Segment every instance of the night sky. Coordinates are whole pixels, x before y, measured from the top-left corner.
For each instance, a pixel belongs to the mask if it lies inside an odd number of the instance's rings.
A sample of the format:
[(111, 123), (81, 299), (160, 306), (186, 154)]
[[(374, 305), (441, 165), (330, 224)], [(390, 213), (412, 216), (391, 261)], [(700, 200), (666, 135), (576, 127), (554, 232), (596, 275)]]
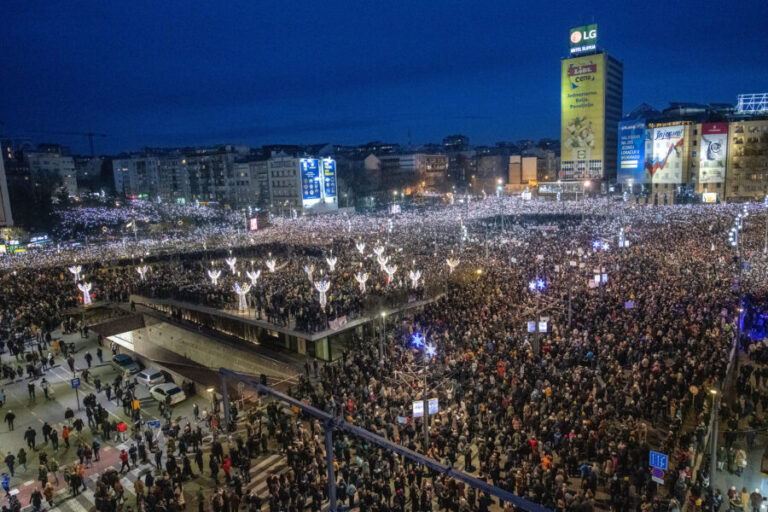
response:
[(568, 28), (593, 22), (599, 25), (599, 45), (624, 63), (624, 112), (645, 101), (659, 109), (674, 101), (734, 103), (738, 93), (768, 92), (768, 4), (763, 0), (739, 0), (735, 2), (667, 1), (548, 2), (398, 1), (249, 1), (245, 2), (161, 1), (107, 2), (3, 0), (0, 21), (0, 135), (29, 135), (33, 141), (64, 142), (76, 152), (88, 151), (85, 137), (40, 133), (54, 131), (107, 133), (109, 137), (96, 139), (97, 152), (113, 153), (151, 146), (210, 144), (226, 142), (251, 144), (329, 142), (355, 144), (376, 140), (404, 143), (438, 142), (447, 134), (464, 133), (477, 145), (524, 138), (559, 137), (559, 60), (568, 53)]

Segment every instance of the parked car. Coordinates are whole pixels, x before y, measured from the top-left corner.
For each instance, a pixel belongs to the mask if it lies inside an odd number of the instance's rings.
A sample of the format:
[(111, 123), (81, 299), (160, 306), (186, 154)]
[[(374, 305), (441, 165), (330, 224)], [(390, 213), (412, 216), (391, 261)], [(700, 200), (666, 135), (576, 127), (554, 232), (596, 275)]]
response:
[(143, 370), (136, 375), (135, 378), (138, 383), (148, 387), (151, 387), (166, 382), (164, 374), (159, 370), (153, 368), (149, 368)]
[(112, 363), (119, 369), (124, 370), (128, 370), (131, 374), (135, 374), (141, 371), (139, 364), (132, 358), (126, 354), (116, 354), (112, 359)]
[(150, 388), (150, 395), (159, 402), (166, 403), (166, 397), (170, 397), (170, 405), (174, 405), (181, 402), (186, 399), (186, 394), (176, 385), (172, 383), (164, 383)]

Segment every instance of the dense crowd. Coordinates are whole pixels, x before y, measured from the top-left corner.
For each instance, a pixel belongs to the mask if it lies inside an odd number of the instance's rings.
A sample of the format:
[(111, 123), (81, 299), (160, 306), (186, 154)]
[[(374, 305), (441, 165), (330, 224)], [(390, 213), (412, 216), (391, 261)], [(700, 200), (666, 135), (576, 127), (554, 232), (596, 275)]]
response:
[[(652, 207), (596, 200), (573, 203), (544, 203), (495, 198), (463, 205), (407, 211), (392, 220), (376, 214), (295, 219), (257, 234), (223, 230), (172, 256), (147, 255), (148, 273), (139, 275), (142, 259), (126, 262), (119, 246), (107, 250), (97, 263), (83, 251), (79, 257), (96, 299), (127, 301), (129, 294), (194, 303), (221, 309), (238, 309), (235, 281), (245, 286), (250, 280), (246, 273), (261, 272), (247, 298), (247, 314), (300, 330), (316, 332), (341, 316), (353, 317), (427, 297), (436, 299), (388, 324), (383, 354), (373, 339), (357, 339), (338, 362), (311, 371), (292, 392), (298, 398), (403, 445), (464, 470), (553, 510), (572, 511), (607, 507), (619, 511), (659, 509), (662, 496), (678, 507), (690, 489), (693, 506), (717, 510), (717, 495), (691, 480), (711, 412), (706, 390), (723, 386), (731, 349), (740, 332), (736, 322), (740, 294), (763, 291), (761, 244), (749, 222), (738, 254), (725, 235), (742, 207), (722, 205)], [(205, 500), (216, 510), (261, 506), (261, 498), (242, 491), (251, 462), (272, 440), (287, 457), (289, 472), (269, 478), (270, 510), (318, 510), (327, 493), (321, 426), (313, 421), (295, 422), (272, 406), (265, 415), (247, 414), (247, 434), (230, 439), (225, 450), (213, 449), (209, 471), (218, 486), (218, 470), (223, 467), (230, 489)], [(335, 437), (338, 498), (367, 510), (487, 510), (496, 501), (449, 478), (433, 474), (389, 452), (340, 434)], [(1, 297), (3, 334), (8, 340), (52, 329), (59, 311), (82, 300), (66, 268), (73, 254), (49, 254), (52, 271), (35, 269), (21, 258), (2, 275), (8, 292)], [(763, 373), (741, 370), (739, 384), (755, 388), (730, 413), (737, 419), (763, 419), (765, 401)], [(667, 488), (660, 494), (646, 466), (649, 448), (673, 454)], [(413, 418), (411, 404), (427, 395), (438, 397), (439, 412), (431, 417), (427, 436), (423, 435), (422, 418)], [(175, 494), (175, 472), (166, 468), (168, 483), (158, 491), (158, 502)], [(314, 280), (330, 281), (325, 308), (320, 305)], [(373, 252), (376, 246), (396, 269), (391, 280)], [(748, 439), (733, 435), (724, 452), (744, 450)], [(355, 278), (359, 271), (369, 274), (365, 293)], [(755, 359), (764, 358), (763, 349), (743, 343)], [(421, 269), (422, 281), (414, 286), (406, 273)], [(215, 285), (207, 275), (209, 269), (222, 271)], [(744, 260), (752, 264), (748, 273), (737, 271)], [(102, 488), (115, 490), (107, 476)], [(225, 259), (238, 258), (231, 271)]]

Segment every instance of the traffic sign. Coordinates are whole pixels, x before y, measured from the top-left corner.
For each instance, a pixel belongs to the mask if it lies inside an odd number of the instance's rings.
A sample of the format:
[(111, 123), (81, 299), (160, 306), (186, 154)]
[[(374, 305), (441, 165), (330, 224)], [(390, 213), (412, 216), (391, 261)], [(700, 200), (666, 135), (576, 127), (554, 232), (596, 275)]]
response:
[(71, 380), (71, 385), (72, 389), (76, 389), (80, 387), (80, 378), (74, 378), (72, 379)]
[(665, 454), (651, 450), (649, 456), (649, 465), (653, 468), (657, 468), (663, 470), (668, 470), (668, 456)]
[(158, 420), (150, 420), (152, 421), (147, 421), (146, 424), (151, 427), (159, 428), (160, 426), (160, 421)]
[(657, 483), (660, 484), (664, 484), (664, 476), (665, 474), (663, 469), (653, 467), (651, 471), (652, 480)]

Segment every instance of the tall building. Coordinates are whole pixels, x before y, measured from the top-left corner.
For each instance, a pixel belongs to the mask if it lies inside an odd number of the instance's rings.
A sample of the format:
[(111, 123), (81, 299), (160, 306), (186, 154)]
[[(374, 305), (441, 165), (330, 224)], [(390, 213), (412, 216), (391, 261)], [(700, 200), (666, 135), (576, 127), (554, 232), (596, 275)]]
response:
[(36, 151), (24, 151), (24, 157), (32, 177), (34, 179), (43, 174), (58, 176), (61, 186), (71, 196), (76, 195), (78, 191), (76, 170), (73, 157), (65, 154), (65, 149), (56, 144), (40, 144)]
[(8, 227), (13, 226), (13, 222), (8, 191), (8, 189), (3, 160), (4, 155), (0, 155), (0, 227)]
[(141, 197), (151, 199), (155, 199), (159, 194), (159, 178), (158, 171), (159, 157), (151, 155), (133, 155), (127, 158), (117, 158), (112, 161), (115, 190), (118, 195), (135, 198)]
[[(728, 200), (734, 200), (763, 199), (768, 193), (768, 112), (762, 116), (744, 117), (731, 123), (728, 131), (729, 145), (727, 153), (727, 170), (722, 197)], [(706, 147), (708, 152), (713, 152), (712, 146), (718, 143), (710, 141)], [(725, 153), (722, 148), (716, 152), (719, 158), (720, 153)]]
[(336, 162), (331, 158), (320, 158), (294, 156), (279, 152), (270, 158), (267, 165), (268, 171), (270, 207), (274, 213), (286, 214), (292, 209), (299, 213), (320, 213), (338, 210), (338, 192), (336, 168)]
[(563, 180), (593, 180), (608, 182), (615, 180), (617, 173), (617, 156), (618, 124), (622, 116), (623, 102), (623, 64), (597, 48), (597, 24), (570, 29), (570, 57), (561, 61), (561, 164), (559, 178)]

